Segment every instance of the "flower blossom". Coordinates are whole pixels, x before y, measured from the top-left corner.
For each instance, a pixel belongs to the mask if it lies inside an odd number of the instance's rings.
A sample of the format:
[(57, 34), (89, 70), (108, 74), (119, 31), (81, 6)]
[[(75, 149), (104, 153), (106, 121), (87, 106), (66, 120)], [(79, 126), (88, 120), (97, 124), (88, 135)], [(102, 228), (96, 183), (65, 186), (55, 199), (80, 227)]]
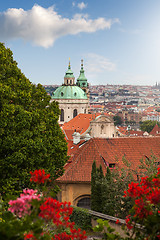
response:
[(10, 211), (20, 218), (25, 216), (26, 214), (30, 214), (31, 202), (34, 199), (40, 200), (40, 195), (37, 195), (37, 190), (29, 189), (24, 189), (22, 194), (20, 194), (20, 197), (15, 200), (10, 200), (9, 203), (10, 207), (7, 209)]
[(31, 176), (30, 181), (32, 181), (40, 184), (45, 182), (45, 181), (49, 179), (50, 175), (51, 174), (46, 174), (44, 169), (41, 170), (41, 169), (37, 170), (36, 170), (33, 172), (30, 171)]

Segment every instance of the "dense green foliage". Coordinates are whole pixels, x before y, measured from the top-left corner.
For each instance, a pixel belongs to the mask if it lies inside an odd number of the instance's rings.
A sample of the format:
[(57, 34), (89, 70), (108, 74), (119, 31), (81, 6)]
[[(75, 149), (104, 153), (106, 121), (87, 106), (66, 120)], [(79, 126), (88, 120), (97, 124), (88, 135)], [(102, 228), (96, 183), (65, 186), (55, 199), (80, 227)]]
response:
[(77, 208), (79, 207), (73, 207), (73, 211), (70, 217), (71, 222), (75, 222), (75, 223), (77, 227), (82, 229), (85, 230), (90, 230), (92, 228), (91, 219), (91, 213), (90, 215), (87, 209)]
[(113, 178), (111, 172), (109, 168), (107, 168), (107, 171), (106, 176), (103, 181), (101, 186), (103, 195), (102, 196), (102, 204), (103, 202), (102, 208), (102, 212), (105, 214), (113, 216), (115, 215), (115, 200), (116, 202), (114, 188), (115, 188)]
[(39, 83), (37, 86), (33, 84), (28, 80), (17, 66), (17, 64), (13, 59), (12, 52), (10, 49), (6, 49), (4, 45), (0, 42), (0, 183), (0, 190), (1, 194), (11, 193), (16, 194), (20, 190), (28, 186), (28, 175), (30, 170), (33, 171), (36, 169), (43, 168), (51, 173), (51, 176), (55, 179), (63, 174), (63, 167), (67, 159), (67, 145), (62, 132), (57, 122), (60, 114), (58, 104), (55, 102), (50, 103), (50, 96), (48, 96), (44, 88)]
[(160, 128), (160, 124), (156, 121), (146, 120), (148, 121), (145, 121), (140, 124), (140, 128), (142, 131), (146, 131), (146, 133), (147, 131), (149, 134), (157, 123)]
[(91, 180), (92, 178), (91, 183), (91, 209), (98, 212), (102, 212), (102, 187), (101, 189), (103, 178), (104, 178), (103, 173), (101, 165), (100, 168), (96, 168), (96, 164), (94, 160), (92, 167)]
[(58, 86), (53, 87), (55, 86), (45, 86), (45, 89), (48, 94), (49, 92), (49, 94), (51, 97), (54, 91), (55, 91)]
[(122, 124), (122, 120), (120, 116), (113, 116), (114, 124), (116, 126), (121, 125)]
[(107, 170), (106, 176), (104, 176), (102, 171), (102, 167), (96, 168), (96, 166), (95, 161), (92, 166), (91, 191), (91, 209), (98, 212), (101, 212), (108, 215), (115, 216), (122, 218), (126, 216), (128, 212), (132, 205), (130, 201), (130, 199), (126, 198), (128, 199), (123, 198), (124, 192), (127, 188), (129, 182), (130, 183), (133, 178), (127, 174), (128, 173), (122, 170), (120, 174), (118, 171), (111, 171), (108, 167)]
[(107, 168), (106, 176), (103, 175), (102, 168), (97, 168), (94, 160), (92, 167), (91, 184), (91, 209), (95, 211), (104, 213), (105, 214), (121, 218), (125, 218), (129, 213), (129, 210), (133, 207), (133, 202), (130, 197), (124, 197), (124, 193), (128, 188), (128, 184), (134, 181), (140, 182), (141, 177), (147, 176), (151, 176), (157, 173), (157, 167), (160, 161), (151, 153), (150, 158), (140, 159), (140, 164), (137, 169), (133, 170), (131, 164), (123, 156), (122, 160), (124, 164), (124, 168), (119, 169), (115, 167), (115, 168), (111, 170)]

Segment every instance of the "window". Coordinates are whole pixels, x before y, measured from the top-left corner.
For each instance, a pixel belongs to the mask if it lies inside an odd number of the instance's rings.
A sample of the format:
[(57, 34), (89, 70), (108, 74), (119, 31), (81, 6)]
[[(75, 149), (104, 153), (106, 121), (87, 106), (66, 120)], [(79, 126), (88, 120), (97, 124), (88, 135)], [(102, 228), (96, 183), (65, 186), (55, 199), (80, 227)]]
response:
[(78, 94), (75, 92), (74, 95), (75, 96)]
[(78, 207), (89, 209), (91, 208), (91, 201), (89, 197), (85, 197), (85, 198), (80, 199), (77, 204)]
[(73, 118), (77, 116), (77, 109), (74, 109), (73, 112)]
[(61, 109), (60, 121), (64, 121), (64, 111), (65, 110)]
[(61, 96), (63, 96), (63, 92), (61, 92)]
[(115, 163), (109, 163), (109, 168), (115, 168)]
[(86, 114), (86, 109), (84, 109), (84, 113)]
[(103, 133), (104, 125), (102, 123), (101, 128), (101, 135)]

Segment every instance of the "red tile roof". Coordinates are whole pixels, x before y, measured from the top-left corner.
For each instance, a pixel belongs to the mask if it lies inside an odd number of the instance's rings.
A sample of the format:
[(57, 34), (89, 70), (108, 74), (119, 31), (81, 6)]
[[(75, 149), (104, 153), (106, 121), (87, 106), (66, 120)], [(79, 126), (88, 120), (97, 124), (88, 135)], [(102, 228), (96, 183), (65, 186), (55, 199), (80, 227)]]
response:
[[(81, 144), (85, 142), (85, 140), (81, 140), (78, 144), (73, 144), (73, 141), (71, 140), (69, 140), (67, 141), (68, 145), (68, 153), (67, 151), (68, 156), (69, 156), (73, 157), (75, 153), (75, 151), (76, 153), (78, 149), (79, 151), (79, 146), (83, 145)], [(70, 158), (69, 162), (71, 160)]]
[(91, 174), (93, 161), (95, 160), (98, 167), (101, 163), (104, 174), (106, 171), (106, 166), (110, 163), (115, 163), (117, 167), (125, 167), (124, 162), (123, 164), (122, 158), (125, 157), (131, 164), (132, 171), (136, 169), (140, 163), (140, 159), (150, 158), (153, 153), (160, 160), (160, 137), (137, 137), (139, 138), (133, 137), (135, 138), (114, 138), (110, 139), (94, 138), (91, 139), (87, 142), (80, 143), (73, 155), (69, 163), (65, 167), (65, 174), (56, 181), (61, 182), (91, 182)]
[(128, 131), (127, 132), (127, 127), (118, 127), (118, 131), (122, 133), (123, 135), (127, 135)]
[[(72, 134), (73, 134), (75, 130), (81, 134), (85, 133), (89, 127), (90, 126), (90, 122), (96, 118), (97, 116), (101, 115), (101, 113), (98, 113), (94, 114), (80, 114), (75, 117), (68, 122), (63, 124), (62, 129), (64, 133), (67, 140), (69, 140), (73, 139)], [(108, 113), (104, 113), (104, 115), (109, 116), (111, 116)]]
[[(89, 128), (90, 122), (91, 121), (95, 118), (95, 114), (80, 114), (78, 115), (68, 122), (63, 124), (62, 128), (66, 133), (66, 130), (72, 130), (74, 132), (75, 130), (81, 134), (83, 133)], [(70, 135), (68, 139), (72, 139)]]
[(131, 130), (128, 132), (129, 136), (143, 136), (144, 131), (143, 133), (143, 131), (139, 131)]
[[(65, 129), (65, 130), (62, 128), (64, 135), (65, 133), (65, 138), (66, 140), (70, 140), (73, 139), (73, 136), (72, 136), (75, 131), (75, 130), (76, 129), (72, 130), (74, 129)], [(79, 129), (77, 129), (76, 132), (79, 132), (80, 134), (81, 130)]]
[(160, 127), (156, 124), (150, 133), (150, 135), (155, 136), (160, 134)]

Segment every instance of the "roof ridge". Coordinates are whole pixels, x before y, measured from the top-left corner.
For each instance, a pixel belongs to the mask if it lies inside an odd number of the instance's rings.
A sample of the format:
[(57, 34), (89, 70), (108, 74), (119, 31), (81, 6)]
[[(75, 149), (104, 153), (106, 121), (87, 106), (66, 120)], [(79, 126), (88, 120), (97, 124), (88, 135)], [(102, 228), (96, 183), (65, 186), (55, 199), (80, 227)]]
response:
[(64, 129), (62, 128), (61, 128), (67, 140), (69, 140), (66, 134)]

